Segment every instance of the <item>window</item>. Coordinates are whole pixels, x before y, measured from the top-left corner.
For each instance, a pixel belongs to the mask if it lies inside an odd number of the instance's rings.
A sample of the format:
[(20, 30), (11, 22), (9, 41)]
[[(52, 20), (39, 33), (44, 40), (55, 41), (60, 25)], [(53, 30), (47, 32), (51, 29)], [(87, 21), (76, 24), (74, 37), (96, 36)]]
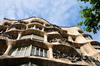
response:
[(12, 56), (34, 56), (47, 57), (47, 49), (42, 48), (30, 45), (31, 46), (22, 47), (16, 48), (12, 50), (11, 55)]
[(98, 44), (92, 44), (92, 45), (96, 50), (100, 50), (100, 45)]
[(42, 48), (34, 46), (32, 46), (31, 56), (38, 56), (43, 57), (47, 57), (47, 49)]
[(6, 23), (5, 21), (4, 26), (10, 26), (11, 24), (7, 22)]
[(41, 30), (43, 29), (35, 25), (32, 26), (28, 28), (30, 29), (34, 29)]
[(36, 55), (34, 54), (35, 52), (35, 47), (33, 46), (32, 45), (31, 56)]
[(16, 48), (12, 50), (11, 56), (30, 56), (31, 46), (26, 46), (28, 47), (22, 47)]
[(44, 37), (34, 34), (27, 34), (23, 36), (19, 39), (30, 39), (33, 40), (31, 39), (37, 40), (44, 41)]
[(91, 40), (93, 39), (89, 36), (84, 36), (86, 40)]
[(39, 54), (39, 48), (37, 46), (36, 50), (36, 54), (34, 55), (38, 56)]
[(45, 49), (40, 49), (40, 56), (43, 56), (43, 50)]

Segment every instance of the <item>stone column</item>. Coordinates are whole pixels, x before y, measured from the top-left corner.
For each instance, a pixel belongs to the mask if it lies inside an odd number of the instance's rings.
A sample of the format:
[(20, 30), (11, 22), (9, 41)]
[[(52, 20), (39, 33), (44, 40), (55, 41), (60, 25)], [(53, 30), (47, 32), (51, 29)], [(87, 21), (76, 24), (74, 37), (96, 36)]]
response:
[(8, 46), (4, 54), (2, 55), (8, 55), (12, 47), (12, 45), (8, 45)]
[(28, 25), (26, 25), (26, 31), (28, 29)]
[(45, 32), (44, 31), (44, 26), (41, 31)]
[(7, 32), (9, 28), (7, 28), (6, 30)]
[(36, 25), (34, 25), (33, 29), (36, 29)]
[(68, 41), (72, 41), (73, 43), (73, 40), (71, 36), (68, 36)]
[(9, 55), (10, 50), (11, 50), (14, 43), (14, 41), (10, 40), (8, 40), (7, 43), (8, 46), (4, 54), (2, 55)]
[(47, 39), (47, 34), (44, 34), (44, 42), (48, 42)]
[(17, 40), (19, 40), (21, 36), (21, 32), (19, 33), (18, 34)]
[(48, 53), (48, 57), (51, 58), (53, 58), (53, 54), (52, 47), (53, 46), (49, 47)]
[(46, 26), (45, 22), (43, 25), (44, 26)]

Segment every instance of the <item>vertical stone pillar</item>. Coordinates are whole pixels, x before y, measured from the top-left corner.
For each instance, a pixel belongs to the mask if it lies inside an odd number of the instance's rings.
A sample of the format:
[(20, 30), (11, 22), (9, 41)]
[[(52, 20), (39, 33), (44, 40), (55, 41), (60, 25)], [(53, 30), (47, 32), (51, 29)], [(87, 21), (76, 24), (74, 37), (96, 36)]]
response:
[(44, 26), (46, 26), (45, 22), (43, 25)]
[(49, 58), (53, 58), (53, 53), (52, 46), (50, 46), (48, 52), (48, 56)]
[(48, 42), (47, 39), (47, 34), (44, 34), (44, 42)]
[(41, 31), (45, 32), (44, 31), (44, 26)]
[(33, 29), (36, 29), (36, 25), (34, 25)]
[(45, 57), (45, 50), (43, 48), (43, 57)]
[(19, 32), (18, 35), (17, 40), (19, 40), (21, 36), (21, 32)]
[(6, 30), (7, 32), (9, 28), (7, 28)]
[(26, 31), (28, 29), (28, 25), (26, 25)]
[(8, 46), (4, 54), (2, 55), (8, 55), (12, 47), (12, 45), (8, 45)]
[(10, 40), (12, 41), (8, 40), (7, 43), (8, 46), (4, 54), (2, 55), (9, 55), (10, 50), (11, 50), (14, 43), (14, 41)]
[(68, 36), (68, 41), (73, 41), (71, 36)]

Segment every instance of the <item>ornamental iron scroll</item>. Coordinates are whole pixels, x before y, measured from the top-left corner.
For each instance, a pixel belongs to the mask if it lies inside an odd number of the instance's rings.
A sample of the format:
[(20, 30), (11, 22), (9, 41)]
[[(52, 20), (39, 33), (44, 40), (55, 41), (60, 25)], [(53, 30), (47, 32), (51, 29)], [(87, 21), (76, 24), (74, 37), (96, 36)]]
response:
[(49, 41), (50, 42), (66, 42), (68, 40), (65, 38), (61, 39), (55, 38)]

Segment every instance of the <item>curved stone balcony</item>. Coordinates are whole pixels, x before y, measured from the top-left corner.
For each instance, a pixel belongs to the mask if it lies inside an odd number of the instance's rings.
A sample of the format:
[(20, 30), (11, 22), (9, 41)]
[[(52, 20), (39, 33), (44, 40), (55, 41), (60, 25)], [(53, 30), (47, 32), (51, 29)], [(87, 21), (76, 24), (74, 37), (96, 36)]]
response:
[(0, 25), (0, 32), (5, 32), (7, 29), (7, 27)]
[(8, 31), (15, 30), (25, 30), (26, 28), (27, 27), (23, 24), (15, 24), (11, 25), (8, 29)]
[(28, 29), (24, 31), (23, 31), (21, 35), (24, 36), (22, 35), (33, 34), (38, 35), (43, 37), (44, 36), (44, 32), (41, 31), (36, 29)]
[(44, 23), (36, 21), (31, 21), (30, 24), (36, 24), (43, 25)]

